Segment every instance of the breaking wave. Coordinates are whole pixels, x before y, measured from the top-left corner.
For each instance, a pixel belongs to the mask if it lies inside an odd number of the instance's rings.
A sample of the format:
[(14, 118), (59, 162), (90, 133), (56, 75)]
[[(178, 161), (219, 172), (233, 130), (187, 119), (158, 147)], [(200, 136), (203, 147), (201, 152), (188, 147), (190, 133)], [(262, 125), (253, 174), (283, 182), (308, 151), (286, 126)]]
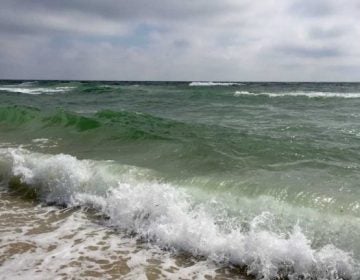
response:
[(244, 85), (243, 83), (227, 82), (192, 82), (188, 85), (191, 86), (229, 86)]
[(10, 185), (33, 192), (40, 201), (69, 206), (84, 206), (94, 208), (108, 217), (110, 224), (129, 233), (133, 233), (164, 248), (170, 248), (188, 252), (196, 256), (204, 256), (217, 262), (233, 264), (245, 267), (248, 273), (258, 278), (269, 279), (277, 278), (298, 279), (359, 279), (359, 267), (352, 255), (330, 244), (323, 246), (314, 247), (311, 240), (298, 225), (294, 224), (287, 233), (277, 233), (262, 225), (275, 222), (269, 212), (264, 212), (249, 221), (246, 228), (230, 215), (221, 210), (226, 206), (198, 201), (184, 189), (166, 182), (160, 182), (150, 170), (122, 165), (107, 161), (80, 160), (70, 155), (62, 154), (53, 155), (36, 153), (20, 148), (0, 148), (0, 177)]
[(19, 93), (35, 95), (44, 94), (51, 94), (65, 92), (69, 91), (73, 89), (73, 87), (65, 86), (48, 88), (44, 87), (27, 87), (33, 85), (31, 84), (25, 83), (27, 84), (22, 84), (21, 83), (22, 87), (18, 86), (2, 86), (0, 87), (0, 91), (10, 92), (15, 93)]
[(293, 97), (291, 96), (298, 97), (319, 98), (360, 98), (360, 92), (356, 93), (349, 93), (327, 92), (289, 92), (273, 93), (269, 92), (257, 93), (253, 93), (246, 91), (236, 91), (234, 94), (235, 97), (244, 96), (242, 95), (251, 96), (258, 96), (279, 97)]

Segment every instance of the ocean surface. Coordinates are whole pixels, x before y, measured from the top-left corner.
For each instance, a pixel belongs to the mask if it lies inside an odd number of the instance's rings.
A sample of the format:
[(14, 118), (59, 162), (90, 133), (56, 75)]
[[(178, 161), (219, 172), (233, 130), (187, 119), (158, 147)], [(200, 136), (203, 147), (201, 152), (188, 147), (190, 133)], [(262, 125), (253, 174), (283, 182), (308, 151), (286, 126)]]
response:
[(144, 82), (11, 81), (2, 80), (0, 84), (0, 279), (284, 279), (360, 279), (360, 84), (350, 83)]

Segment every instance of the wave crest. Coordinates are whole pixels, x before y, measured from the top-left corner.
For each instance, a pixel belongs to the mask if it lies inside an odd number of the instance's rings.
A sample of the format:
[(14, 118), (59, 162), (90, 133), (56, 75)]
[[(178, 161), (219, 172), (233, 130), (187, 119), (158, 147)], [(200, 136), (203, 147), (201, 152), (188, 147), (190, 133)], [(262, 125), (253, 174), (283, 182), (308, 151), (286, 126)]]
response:
[(206, 87), (215, 86), (229, 86), (244, 85), (243, 83), (229, 82), (192, 82), (188, 85), (191, 86), (208, 86)]
[(234, 94), (235, 97), (244, 96), (267, 96), (272, 98), (279, 97), (298, 97), (319, 98), (360, 98), (360, 92), (358, 93), (349, 93), (327, 92), (291, 92), (273, 93), (269, 92), (257, 93), (253, 93), (246, 91), (236, 91)]
[(33, 84), (22, 84), (23, 86), (22, 87), (18, 86), (2, 86), (0, 87), (0, 91), (2, 91), (14, 93), (18, 93), (34, 95), (46, 94), (50, 94), (67, 92), (73, 89), (74, 87), (67, 86), (49, 87), (50, 88), (42, 87), (28, 87), (28, 86)]

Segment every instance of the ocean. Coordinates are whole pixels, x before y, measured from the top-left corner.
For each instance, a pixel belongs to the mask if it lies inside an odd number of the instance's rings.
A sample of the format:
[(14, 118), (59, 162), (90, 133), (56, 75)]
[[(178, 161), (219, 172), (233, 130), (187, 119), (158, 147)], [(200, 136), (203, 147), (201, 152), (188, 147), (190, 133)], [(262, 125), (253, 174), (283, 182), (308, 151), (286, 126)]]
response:
[(360, 279), (360, 83), (164, 82), (31, 81), (1, 80), (0, 85), (0, 279), (296, 279)]

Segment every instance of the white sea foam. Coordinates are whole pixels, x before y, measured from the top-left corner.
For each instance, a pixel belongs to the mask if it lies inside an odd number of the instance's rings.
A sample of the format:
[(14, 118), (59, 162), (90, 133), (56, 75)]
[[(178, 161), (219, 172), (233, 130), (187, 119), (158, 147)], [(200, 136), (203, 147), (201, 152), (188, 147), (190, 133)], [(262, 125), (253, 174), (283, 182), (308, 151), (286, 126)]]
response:
[(255, 95), (247, 91), (236, 91), (234, 94), (234, 96), (249, 95)]
[(45, 144), (49, 142), (49, 139), (45, 138), (35, 138), (37, 139), (32, 139), (33, 144), (34, 143), (38, 143)]
[(17, 93), (32, 94), (30, 95), (48, 94), (58, 93), (65, 92), (72, 90), (74, 88), (67, 86), (50, 88), (40, 87), (22, 87), (16, 86), (18, 87), (10, 86), (2, 86), (1, 88), (0, 86), (0, 91), (4, 91)]
[[(114, 231), (111, 227), (106, 227), (88, 219), (86, 213), (70, 209), (57, 209), (53, 207), (33, 207), (26, 205), (21, 208), (9, 201), (0, 192), (0, 216), (5, 217), (1, 221), (2, 227), (0, 233), (0, 274), (2, 280), (13, 279), (96, 279), (90, 275), (101, 275), (101, 279), (148, 279), (147, 274), (151, 269), (153, 278), (162, 279), (206, 279), (205, 275), (213, 277), (217, 275), (216, 271), (219, 267), (211, 261), (201, 260), (191, 263), (180, 264), (174, 255), (151, 244), (141, 244), (135, 239), (118, 231)], [(234, 279), (244, 279), (240, 276)], [(88, 277), (83, 274), (87, 273)]]
[(227, 82), (192, 82), (188, 85), (191, 86), (209, 86), (230, 86), (239, 85), (243, 85), (243, 83)]
[(291, 92), (273, 93), (269, 92), (257, 93), (253, 93), (246, 91), (235, 91), (234, 96), (238, 97), (244, 95), (258, 96), (279, 97), (287, 97), (296, 96), (294, 97), (301, 96), (311, 98), (360, 98), (360, 92), (358, 93), (349, 93), (327, 92)]
[(205, 203), (197, 202), (185, 190), (166, 183), (161, 183), (153, 179), (150, 171), (127, 166), (119, 166), (114, 163), (85, 160), (79, 160), (72, 156), (63, 154), (55, 155), (38, 154), (19, 148), (0, 149), (0, 164), (2, 176), (6, 178), (17, 175), (23, 183), (39, 190), (42, 200), (61, 204), (87, 206), (97, 209), (109, 217), (110, 224), (128, 232), (132, 232), (163, 247), (184, 250), (195, 255), (205, 256), (216, 262), (227, 262), (247, 267), (249, 273), (268, 279), (278, 276), (280, 269), (292, 279), (301, 275), (318, 279), (356, 279), (360, 278), (358, 264), (350, 254), (330, 244), (320, 247), (312, 247), (311, 240), (303, 233), (301, 228), (295, 224), (290, 232), (280, 233), (264, 228), (262, 224), (272, 222), (272, 213), (264, 212), (250, 221), (248, 228), (244, 228), (228, 215), (214, 215), (214, 209), (209, 209)]
[[(114, 277), (124, 279), (146, 279), (146, 267), (151, 267), (151, 261), (157, 258), (161, 262), (172, 262), (166, 253), (161, 254), (160, 250), (150, 246), (145, 250), (139, 250), (135, 240), (118, 232), (117, 234), (109, 228), (103, 227), (88, 220), (85, 213), (69, 209), (61, 210), (51, 207), (12, 207), (10, 201), (4, 201), (10, 204), (6, 207), (0, 206), (0, 215), (18, 220), (22, 217), (27, 217), (21, 223), (2, 221), (2, 227), (0, 233), (0, 256), (6, 256), (0, 267), (0, 279), (93, 279), (93, 277), (84, 277), (85, 270), (96, 275), (101, 275), (102, 279), (109, 279)], [(180, 273), (173, 275), (175, 280), (182, 276)], [(24, 248), (18, 251), (15, 248)], [(41, 230), (37, 228), (42, 225)]]
[(33, 142), (35, 146), (41, 148), (53, 148), (57, 146), (60, 139), (54, 140), (56, 139), (40, 138), (35, 138), (37, 139), (32, 139), (32, 144)]

